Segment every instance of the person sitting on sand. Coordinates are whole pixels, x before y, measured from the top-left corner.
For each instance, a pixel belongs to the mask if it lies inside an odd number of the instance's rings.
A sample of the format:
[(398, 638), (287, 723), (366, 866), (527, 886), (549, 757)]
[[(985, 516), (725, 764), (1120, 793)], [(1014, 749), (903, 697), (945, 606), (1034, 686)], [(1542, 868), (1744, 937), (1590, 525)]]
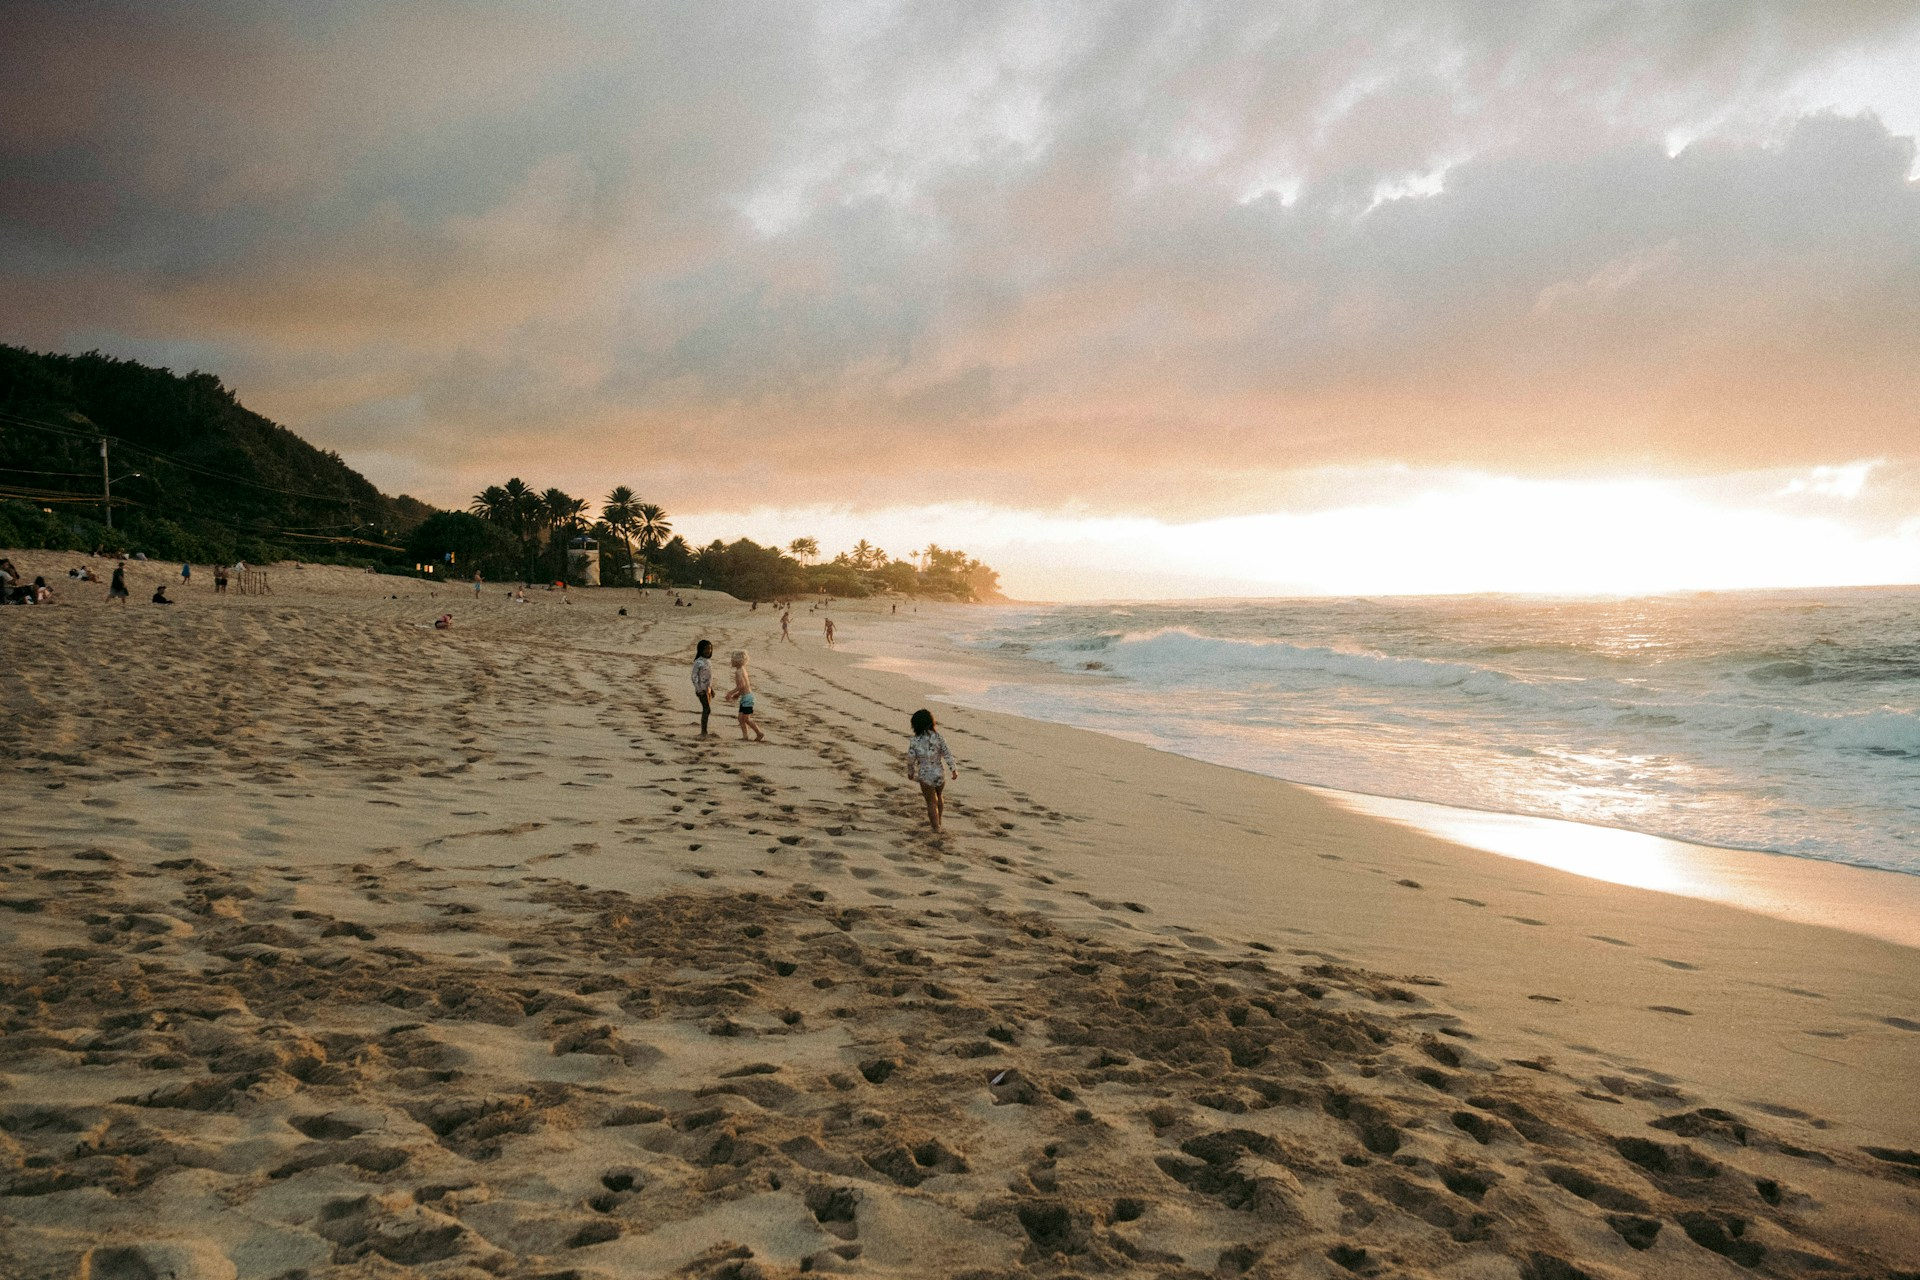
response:
[(43, 576), (36, 576), (28, 603), (39, 604), (47, 604), (52, 602), (53, 597), (51, 589)]
[(735, 681), (734, 688), (724, 695), (727, 702), (738, 701), (738, 719), (742, 740), (747, 741), (750, 729), (753, 735), (753, 741), (765, 742), (765, 736), (754, 721), (755, 697), (751, 689), (747, 665), (747, 653), (743, 649), (732, 652), (731, 660)]
[(174, 602), (167, 598), (165, 584), (158, 585), (151, 598), (151, 603), (158, 605), (170, 605)]
[(131, 597), (125, 579), (125, 567), (123, 563), (116, 565), (112, 573), (109, 589), (109, 603), (118, 602), (123, 603)]
[(433, 624), (434, 628), (438, 630), (447, 630), (451, 629), (453, 622), (451, 614), (442, 614), (437, 618)]
[(937, 834), (941, 831), (944, 808), (944, 789), (943, 764), (956, 781), (958, 777), (957, 762), (937, 729), (935, 721), (930, 711), (922, 709), (913, 713), (910, 722), (914, 735), (907, 748), (907, 769), (909, 777), (919, 782), (932, 831)]
[(692, 684), (701, 708), (700, 737), (708, 736), (711, 705), (712, 672), (710, 659), (713, 650), (712, 641), (702, 639), (697, 643), (696, 654), (691, 673)]

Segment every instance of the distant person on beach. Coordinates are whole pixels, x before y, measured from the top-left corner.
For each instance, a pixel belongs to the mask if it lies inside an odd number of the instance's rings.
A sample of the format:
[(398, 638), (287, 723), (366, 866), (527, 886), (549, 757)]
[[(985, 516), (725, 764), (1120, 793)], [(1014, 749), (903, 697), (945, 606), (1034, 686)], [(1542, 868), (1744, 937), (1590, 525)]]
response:
[(482, 595), (483, 581), (482, 574), (477, 570), (472, 577), (472, 584), (475, 597), (478, 598)]
[(791, 615), (790, 610), (782, 613), (780, 620), (781, 634), (782, 641), (790, 644), (796, 643), (792, 638), (790, 632)]
[(229, 581), (227, 564), (222, 563), (214, 566), (214, 586), (216, 595), (226, 594)]
[(440, 630), (448, 630), (452, 628), (453, 620), (451, 614), (442, 614), (437, 618), (433, 624), (434, 628)]
[(158, 605), (170, 605), (174, 602), (167, 598), (165, 584), (158, 585), (151, 598), (151, 603)]
[(751, 688), (747, 665), (747, 653), (743, 649), (732, 652), (731, 661), (735, 681), (734, 688), (724, 695), (726, 701), (738, 701), (738, 719), (742, 740), (747, 741), (750, 729), (755, 742), (765, 742), (765, 737), (753, 719), (756, 703)]
[(827, 618), (824, 623), (825, 641), (828, 647), (831, 648), (835, 646), (835, 626), (832, 618)]
[(713, 646), (711, 641), (703, 639), (698, 642), (691, 675), (693, 687), (701, 708), (700, 737), (708, 736), (711, 710), (711, 694), (712, 682), (711, 657)]
[(191, 581), (191, 567), (190, 563), (183, 563), (180, 570), (181, 584), (183, 588), (189, 586)]
[(913, 713), (910, 722), (914, 735), (907, 748), (907, 769), (909, 777), (919, 782), (932, 832), (941, 832), (944, 809), (944, 772), (949, 771), (955, 781), (958, 777), (957, 762), (937, 729), (934, 718), (928, 710), (922, 709)]
[(131, 597), (125, 579), (125, 564), (117, 564), (113, 571), (109, 587), (109, 603), (116, 602), (124, 603)]

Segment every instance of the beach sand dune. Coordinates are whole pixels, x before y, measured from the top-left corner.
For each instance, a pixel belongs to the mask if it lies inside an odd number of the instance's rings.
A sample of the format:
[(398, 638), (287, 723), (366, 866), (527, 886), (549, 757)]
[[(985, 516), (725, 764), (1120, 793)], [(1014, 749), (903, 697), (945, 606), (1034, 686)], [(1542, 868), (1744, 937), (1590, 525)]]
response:
[[(0, 907), (0, 1275), (23, 1277), (1006, 1276), (1883, 1277), (1920, 1272), (1920, 1166), (1907, 1117), (1845, 1104), (1849, 1041), (1834, 1040), (1833, 1109), (1754, 1104), (1699, 1061), (1673, 1071), (1578, 1041), (1612, 1013), (1604, 990), (1558, 988), (1599, 1022), (1534, 1001), (1523, 1018), (1437, 955), (1415, 970), (1394, 945), (1369, 955), (1325, 938), (1327, 908), (1269, 913), (1263, 930), (1125, 869), (1149, 839), (1175, 882), (1210, 858), (1236, 808), (1126, 823), (1115, 817), (1150, 752), (1002, 717), (948, 715), (965, 768), (943, 839), (927, 836), (898, 762), (915, 690), (818, 648), (773, 650), (774, 616), (702, 593), (692, 611), (627, 594), (535, 593), (536, 604), (331, 569), (279, 570), (274, 597), (217, 600), (196, 587), (173, 610), (92, 600), (4, 612)], [(1275, 874), (1312, 889), (1345, 872), (1314, 854), (1370, 848), (1490, 884), (1508, 865), (1426, 841), (1235, 774), (1232, 780), (1322, 824), (1274, 848)], [(696, 737), (685, 667), (697, 634), (753, 650), (769, 745)], [(1448, 923), (1441, 893), (1374, 876), (1360, 892)], [(1721, 954), (1697, 950), (1653, 979), (1711, 996)], [(1872, 1001), (1876, 1030), (1845, 1024), (1854, 1046), (1920, 1042)], [(1525, 971), (1538, 929), (1505, 934), (1512, 967)], [(1867, 984), (1910, 975), (1885, 947)], [(1556, 874), (1528, 867), (1502, 883), (1519, 892)], [(882, 618), (836, 605), (847, 633)], [(450, 608), (452, 632), (421, 625)]]

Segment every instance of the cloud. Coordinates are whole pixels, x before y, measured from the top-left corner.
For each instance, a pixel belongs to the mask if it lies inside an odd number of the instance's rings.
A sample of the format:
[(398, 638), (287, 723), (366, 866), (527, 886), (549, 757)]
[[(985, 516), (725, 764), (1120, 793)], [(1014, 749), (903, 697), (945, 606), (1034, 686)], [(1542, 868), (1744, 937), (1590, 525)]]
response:
[(355, 4), (316, 6), (21, 4), (0, 67), (0, 284), (13, 300), (0, 338), (161, 358), (189, 349), (254, 404), (395, 483), (450, 503), (510, 471), (592, 492), (626, 479), (682, 509), (723, 506), (747, 474), (765, 497), (880, 507), (916, 498), (1198, 519), (1267, 510), (1338, 468), (1485, 466), (1537, 475), (1812, 468), (1848, 458), (1918, 459), (1920, 186), (1912, 180), (1917, 106), (1896, 55), (1920, 41), (1911, 4), (1365, 4), (1279, 8), (1149, 3), (855, 5)]

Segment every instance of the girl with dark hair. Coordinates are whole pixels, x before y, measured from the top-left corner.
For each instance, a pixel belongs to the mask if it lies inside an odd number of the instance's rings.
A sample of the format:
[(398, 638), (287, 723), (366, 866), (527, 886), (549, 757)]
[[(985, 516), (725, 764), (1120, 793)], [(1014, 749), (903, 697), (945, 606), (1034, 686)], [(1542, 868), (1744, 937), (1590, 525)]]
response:
[(932, 714), (924, 708), (913, 713), (910, 722), (914, 735), (907, 748), (907, 774), (919, 783), (932, 831), (937, 834), (941, 831), (944, 808), (943, 790), (945, 781), (942, 770), (949, 771), (955, 781), (958, 777), (957, 762), (938, 731)]
[(708, 736), (711, 711), (711, 699), (712, 679), (711, 658), (713, 646), (711, 641), (703, 639), (697, 643), (695, 660), (692, 669), (692, 684), (701, 708), (700, 736)]

